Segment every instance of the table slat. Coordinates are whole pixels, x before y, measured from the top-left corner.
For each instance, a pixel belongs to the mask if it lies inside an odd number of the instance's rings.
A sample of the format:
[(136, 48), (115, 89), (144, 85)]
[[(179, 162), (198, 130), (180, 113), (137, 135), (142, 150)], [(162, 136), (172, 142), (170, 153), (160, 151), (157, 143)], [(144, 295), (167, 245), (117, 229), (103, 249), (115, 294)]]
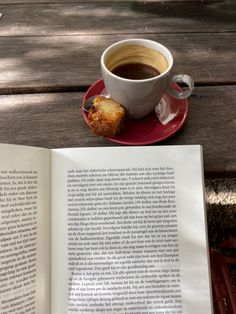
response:
[(183, 1), (180, 6), (179, 2), (165, 2), (167, 1), (153, 2), (143, 1), (119, 2), (97, 3), (80, 1), (79, 3), (45, 3), (9, 5), (5, 4), (0, 5), (0, 11), (3, 15), (0, 21), (0, 36), (22, 36), (45, 35), (67, 35), (100, 34), (132, 34), (165, 33), (176, 33), (183, 32), (187, 33), (198, 32), (236, 32), (236, 26), (235, 20), (236, 10), (236, 2), (233, 0), (224, 0), (211, 2), (205, 1), (193, 1), (195, 2)]
[[(83, 93), (49, 93), (47, 94), (16, 95), (0, 96), (0, 142), (47, 147), (49, 148), (62, 147), (104, 146), (117, 145), (101, 137), (94, 136), (84, 121), (81, 112), (81, 101)], [(190, 99), (190, 107), (188, 119), (184, 127), (176, 134), (167, 140), (160, 143), (161, 145), (199, 144), (203, 145), (204, 155), (205, 171), (207, 175), (212, 173), (217, 174), (225, 173), (223, 175), (236, 174), (236, 116), (233, 104), (236, 98), (236, 91), (234, 86), (222, 86), (220, 87), (202, 87), (196, 88), (194, 94)]]
[[(44, 3), (67, 3), (65, 4), (72, 3), (102, 3), (100, 2), (107, 3), (111, 3), (111, 0), (82, 0), (84, 1), (78, 0), (51, 0), (46, 2), (45, 0), (37, 0), (37, 4)], [(184, 1), (190, 3), (188, 2), (193, 2), (202, 3), (203, 1), (204, 0), (145, 0), (145, 2), (153, 3), (154, 2), (161, 2), (159, 3), (167, 2), (165, 3), (179, 2), (183, 3)], [(3, 0), (4, 4), (27, 4), (31, 3), (32, 5), (32, 0)], [(137, 3), (142, 2), (143, 4), (144, 0), (123, 0), (123, 2), (137, 2)], [(219, 2), (219, 0), (205, 0), (205, 2), (209, 3), (212, 2)], [(114, 2), (122, 2), (121, 0), (112, 0), (112, 4)]]
[[(100, 56), (103, 50), (109, 45), (116, 41), (133, 36), (68, 36), (16, 37), (11, 39), (4, 37), (0, 38), (0, 93), (3, 94), (21, 91), (30, 92), (47, 91), (82, 86), (87, 86), (91, 84), (100, 77)], [(207, 34), (203, 36), (199, 34), (171, 34), (161, 35), (158, 34), (145, 36), (146, 38), (158, 41), (164, 44), (172, 51), (175, 61), (174, 73), (189, 73), (198, 84), (223, 84), (236, 82), (236, 66), (235, 62), (236, 54), (236, 34)], [(225, 50), (225, 46), (230, 42), (231, 43)]]

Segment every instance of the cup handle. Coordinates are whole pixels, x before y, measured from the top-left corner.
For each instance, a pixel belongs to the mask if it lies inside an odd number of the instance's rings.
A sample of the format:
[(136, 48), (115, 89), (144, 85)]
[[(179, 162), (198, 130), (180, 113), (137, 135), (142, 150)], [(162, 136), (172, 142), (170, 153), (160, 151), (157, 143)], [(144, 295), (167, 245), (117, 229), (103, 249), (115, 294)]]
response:
[[(194, 82), (191, 76), (190, 76), (186, 74), (177, 74), (179, 75), (174, 75), (171, 79), (169, 86), (167, 90), (168, 93), (175, 98), (180, 99), (185, 99), (189, 97), (191, 95), (194, 88)], [(185, 89), (181, 91), (176, 91), (172, 86), (173, 83), (185, 83), (188, 87)]]

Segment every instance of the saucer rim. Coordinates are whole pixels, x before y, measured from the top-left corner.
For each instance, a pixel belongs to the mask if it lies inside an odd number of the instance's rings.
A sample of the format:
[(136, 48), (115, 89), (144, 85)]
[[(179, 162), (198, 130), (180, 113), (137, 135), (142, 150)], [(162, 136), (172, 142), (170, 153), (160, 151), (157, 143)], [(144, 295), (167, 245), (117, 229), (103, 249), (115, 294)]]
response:
[[(153, 139), (147, 140), (143, 140), (141, 138), (139, 142), (137, 139), (137, 142), (133, 141), (129, 141), (124, 139), (118, 139), (115, 137), (110, 137), (100, 136), (108, 140), (118, 144), (133, 146), (147, 145), (161, 142), (170, 137), (180, 130), (185, 123), (188, 115), (189, 107), (189, 103), (187, 99), (181, 99), (181, 101), (185, 103), (185, 108), (184, 112), (180, 113), (178, 113), (176, 117), (173, 119), (175, 119), (182, 113), (183, 117), (175, 128), (167, 134), (160, 137), (159, 136), (155, 137)], [(101, 91), (105, 88), (103, 79), (101, 78), (97, 80), (92, 84), (90, 86), (84, 94), (82, 98), (81, 111), (82, 109), (82, 115), (87, 125), (89, 126), (88, 123), (87, 113), (83, 110), (83, 104), (86, 100), (88, 98), (93, 96), (94, 95), (89, 95), (89, 97), (86, 96), (99, 84), (103, 84), (103, 88)], [(155, 108), (149, 115), (141, 119), (136, 120), (132, 120), (138, 123), (138, 121), (142, 121), (146, 118), (148, 122), (148, 117), (155, 114), (154, 112)], [(180, 86), (176, 83), (173, 83), (174, 87), (177, 91), (181, 91), (182, 90)], [(179, 100), (175, 98), (168, 94), (168, 96), (176, 101), (180, 101)], [(122, 135), (125, 134), (125, 129), (123, 133), (122, 131)], [(157, 123), (161, 123), (157, 119)], [(164, 97), (166, 94), (165, 92)]]

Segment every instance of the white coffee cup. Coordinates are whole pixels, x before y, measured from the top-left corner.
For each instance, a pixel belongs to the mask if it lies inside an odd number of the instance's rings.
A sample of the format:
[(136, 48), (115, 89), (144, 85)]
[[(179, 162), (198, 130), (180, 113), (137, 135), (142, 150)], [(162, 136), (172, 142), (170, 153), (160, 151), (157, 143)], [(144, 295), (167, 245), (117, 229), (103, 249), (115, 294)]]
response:
[[(144, 117), (154, 110), (160, 101), (164, 93), (167, 92), (176, 98), (181, 99), (187, 98), (191, 95), (194, 85), (192, 78), (186, 74), (172, 75), (173, 59), (171, 52), (164, 46), (157, 42), (145, 39), (127, 39), (115, 43), (110, 46), (102, 53), (101, 60), (101, 67), (102, 75), (107, 92), (109, 96), (121, 104), (126, 110), (128, 117), (134, 119), (138, 119)], [(135, 79), (119, 76), (113, 73), (114, 70), (131, 63), (134, 64), (144, 64), (153, 68), (157, 71), (152, 77)], [(186, 84), (189, 87), (183, 91), (177, 91), (171, 87), (173, 82)]]

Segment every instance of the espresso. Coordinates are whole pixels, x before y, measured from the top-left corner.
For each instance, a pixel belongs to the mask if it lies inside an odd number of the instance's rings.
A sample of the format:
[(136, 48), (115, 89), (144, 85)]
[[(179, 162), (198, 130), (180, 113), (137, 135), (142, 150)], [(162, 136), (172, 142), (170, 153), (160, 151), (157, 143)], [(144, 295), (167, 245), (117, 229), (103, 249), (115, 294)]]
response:
[(120, 77), (136, 80), (140, 80), (154, 77), (165, 72), (169, 66), (168, 62), (165, 56), (158, 50), (153, 49), (142, 45), (136, 44), (126, 44), (128, 45), (123, 45), (109, 52), (104, 60), (105, 65), (107, 69)]
[(155, 68), (149, 65), (141, 63), (126, 63), (128, 64), (123, 64), (116, 67), (112, 70), (112, 73), (118, 76), (123, 78), (135, 80), (139, 80), (151, 78), (160, 75), (160, 72)]

